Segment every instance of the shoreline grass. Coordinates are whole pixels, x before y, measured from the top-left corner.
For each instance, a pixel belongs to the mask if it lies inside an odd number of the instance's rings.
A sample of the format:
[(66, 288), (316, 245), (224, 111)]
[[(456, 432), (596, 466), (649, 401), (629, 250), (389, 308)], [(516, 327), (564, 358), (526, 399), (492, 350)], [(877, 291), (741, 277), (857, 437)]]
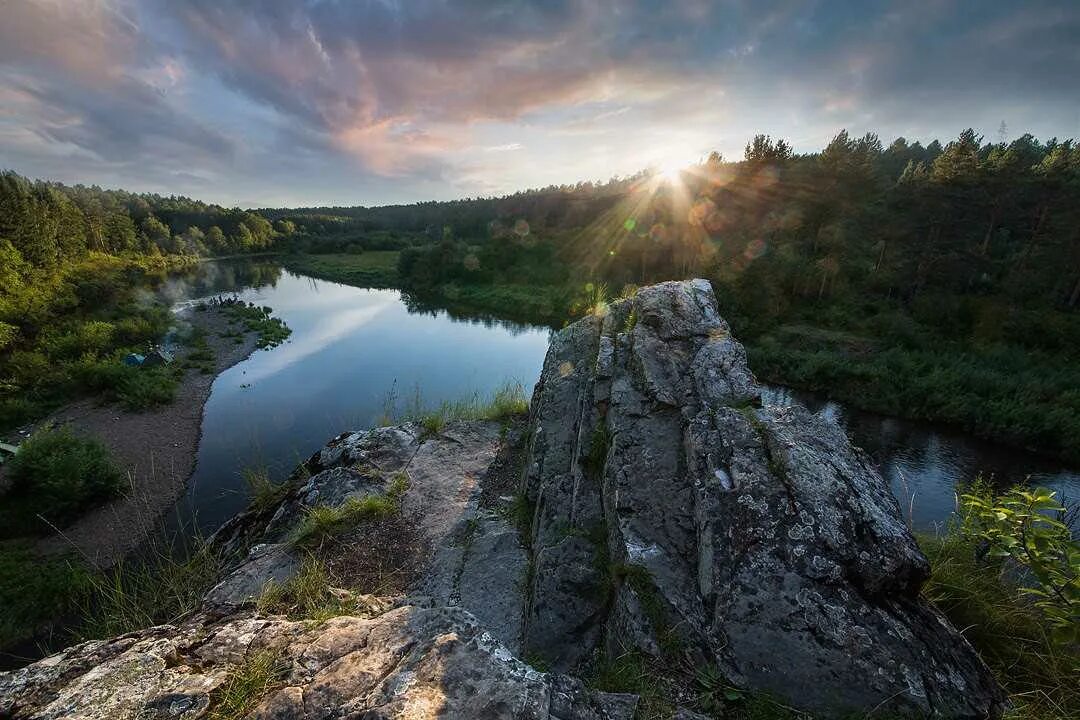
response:
[(321, 279), (360, 287), (387, 288), (396, 287), (398, 280), (397, 264), (399, 255), (398, 251), (381, 250), (368, 250), (361, 253), (297, 254), (282, 256), (281, 261), (287, 269)]

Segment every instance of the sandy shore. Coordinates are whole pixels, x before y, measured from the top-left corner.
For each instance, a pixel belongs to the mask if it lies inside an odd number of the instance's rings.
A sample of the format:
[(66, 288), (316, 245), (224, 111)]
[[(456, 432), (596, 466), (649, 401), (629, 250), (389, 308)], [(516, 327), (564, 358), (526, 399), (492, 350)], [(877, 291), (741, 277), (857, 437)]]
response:
[[(109, 566), (134, 549), (161, 525), (162, 519), (183, 493), (196, 461), (204, 407), (214, 380), (221, 372), (249, 356), (256, 348), (257, 333), (246, 332), (241, 343), (220, 337), (220, 333), (242, 330), (242, 324), (229, 325), (228, 319), (220, 310), (212, 308), (204, 312), (189, 312), (183, 318), (205, 329), (207, 342), (215, 356), (214, 370), (210, 375), (189, 368), (181, 381), (174, 403), (146, 412), (128, 412), (114, 405), (103, 405), (93, 400), (80, 401), (57, 411), (46, 422), (66, 424), (77, 432), (98, 438), (108, 446), (128, 473), (131, 486), (126, 495), (89, 512), (60, 534), (45, 538), (38, 545), (43, 552), (75, 551), (98, 566)], [(186, 349), (175, 358), (182, 361)]]

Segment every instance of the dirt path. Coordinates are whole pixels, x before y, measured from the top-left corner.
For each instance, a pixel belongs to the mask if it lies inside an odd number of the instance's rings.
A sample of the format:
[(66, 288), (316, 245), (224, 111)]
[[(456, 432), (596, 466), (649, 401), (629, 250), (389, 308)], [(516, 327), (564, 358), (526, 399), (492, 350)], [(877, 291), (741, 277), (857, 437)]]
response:
[[(207, 342), (214, 353), (214, 371), (208, 375), (193, 369), (187, 370), (172, 404), (145, 412), (128, 412), (114, 405), (103, 405), (93, 400), (80, 401), (57, 411), (46, 422), (69, 425), (74, 431), (98, 438), (106, 444), (128, 473), (131, 487), (126, 495), (87, 513), (62, 533), (43, 539), (38, 545), (43, 552), (75, 551), (99, 566), (109, 566), (134, 549), (154, 530), (160, 527), (164, 515), (182, 494), (195, 465), (204, 407), (214, 380), (221, 372), (249, 356), (256, 348), (257, 333), (246, 332), (239, 344), (232, 337), (222, 338), (219, 334), (242, 330), (242, 324), (231, 325), (221, 310), (212, 308), (204, 312), (190, 312), (183, 318), (205, 329)], [(182, 361), (187, 349), (178, 353), (176, 361)]]

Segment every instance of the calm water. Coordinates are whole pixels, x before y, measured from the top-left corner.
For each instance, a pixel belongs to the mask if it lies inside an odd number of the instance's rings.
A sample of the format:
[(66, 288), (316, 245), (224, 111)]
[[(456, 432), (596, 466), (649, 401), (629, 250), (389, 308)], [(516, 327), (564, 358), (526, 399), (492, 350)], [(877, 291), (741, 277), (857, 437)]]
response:
[[(225, 292), (273, 309), (294, 330), (289, 342), (270, 351), (260, 351), (217, 377), (207, 404), (195, 473), (180, 511), (181, 518), (195, 516), (198, 527), (207, 533), (247, 505), (243, 469), (265, 466), (274, 478), (284, 477), (298, 463), (342, 431), (374, 426), (390, 407), (399, 414), (417, 401), (427, 407), (491, 392), (507, 381), (520, 382), (529, 393), (539, 374), (550, 334), (547, 328), (482, 319), (455, 318), (444, 311), (421, 311), (398, 291), (361, 289), (287, 273), (273, 262), (208, 264), (195, 279), (173, 288), (177, 296), (204, 297)], [(878, 463), (915, 527), (925, 529), (946, 520), (955, 506), (954, 486), (981, 473), (1003, 486), (1029, 480), (1058, 490), (1070, 499), (1080, 498), (1080, 473), (1065, 470), (1055, 461), (922, 424), (856, 411), (818, 397), (782, 388), (768, 388), (764, 402), (774, 404), (800, 403), (840, 424)]]
[[(284, 477), (301, 461), (342, 431), (373, 427), (385, 413), (400, 414), (417, 403), (428, 408), (480, 394), (483, 398), (507, 382), (520, 382), (530, 394), (541, 368), (549, 337), (548, 328), (451, 318), (445, 312), (411, 313), (399, 291), (362, 289), (281, 272), (271, 284), (243, 289), (235, 294), (242, 300), (268, 306), (292, 328), (291, 340), (275, 349), (258, 352), (221, 374), (215, 381), (205, 411), (196, 468), (184, 503), (185, 517), (193, 507), (199, 529), (210, 532), (247, 505), (243, 469), (265, 466), (275, 480)], [(236, 278), (215, 277), (207, 289), (218, 290), (234, 282)]]

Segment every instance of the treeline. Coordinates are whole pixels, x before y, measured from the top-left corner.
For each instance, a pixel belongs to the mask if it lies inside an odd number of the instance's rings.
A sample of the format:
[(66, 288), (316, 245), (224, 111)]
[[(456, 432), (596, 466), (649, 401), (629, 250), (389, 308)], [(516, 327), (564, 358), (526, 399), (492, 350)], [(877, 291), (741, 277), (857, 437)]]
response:
[(1080, 370), (1074, 361), (1080, 335), (1080, 151), (1072, 140), (1039, 140), (1028, 134), (1009, 142), (991, 143), (967, 129), (951, 142), (922, 144), (900, 138), (885, 146), (874, 133), (855, 138), (842, 131), (820, 152), (797, 155), (787, 142), (761, 135), (748, 142), (743, 159), (730, 163), (717, 154), (673, 177), (651, 172), (602, 185), (561, 186), (500, 198), (377, 209), (320, 209), (346, 223), (364, 223), (365, 233), (413, 232), (425, 236), (400, 252), (400, 282), (416, 294), (470, 299), (532, 297), (561, 301), (563, 317), (595, 305), (599, 287), (614, 295), (629, 286), (691, 276), (710, 278), (739, 337), (748, 343), (756, 372), (769, 379), (824, 391), (872, 410), (959, 424), (987, 436), (1080, 458)]
[(189, 269), (200, 255), (257, 252), (271, 248), (283, 233), (258, 214), (180, 198), (31, 181), (10, 171), (0, 175), (0, 429), (31, 419), (76, 395), (113, 389), (120, 379), (115, 372), (120, 354), (158, 341), (171, 322), (168, 310), (136, 293), (137, 289), (153, 286), (169, 274)]
[(76, 185), (31, 181), (11, 171), (0, 172), (0, 242), (6, 241), (28, 266), (48, 271), (93, 252), (112, 254), (135, 253), (147, 255), (176, 254), (206, 255), (264, 251), (269, 249), (282, 232), (259, 214), (238, 209), (229, 209), (182, 197), (141, 194)]

